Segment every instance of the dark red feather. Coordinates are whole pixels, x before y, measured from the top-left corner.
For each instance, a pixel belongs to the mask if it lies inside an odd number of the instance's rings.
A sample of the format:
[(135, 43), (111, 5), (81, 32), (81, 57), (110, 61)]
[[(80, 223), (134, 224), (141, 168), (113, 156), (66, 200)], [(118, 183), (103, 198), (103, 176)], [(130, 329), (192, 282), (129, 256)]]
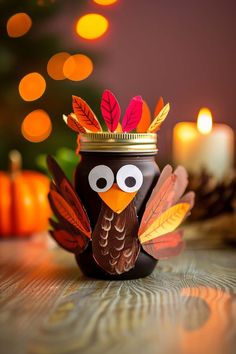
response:
[(127, 132), (131, 131), (136, 128), (140, 121), (142, 114), (142, 109), (143, 101), (141, 96), (137, 96), (133, 97), (128, 106), (125, 113), (124, 117), (122, 121), (122, 128), (123, 132)]
[(82, 231), (89, 236), (91, 233), (91, 229), (89, 220), (86, 212), (79, 198), (71, 184), (55, 160), (51, 156), (47, 156), (47, 162), (48, 168), (52, 175), (56, 186), (57, 192), (62, 195), (71, 207), (76, 214), (81, 223), (82, 227)]
[(105, 90), (102, 96), (101, 107), (100, 105), (101, 109), (102, 115), (107, 126), (109, 130), (109, 131), (114, 132), (116, 129), (118, 125), (120, 117), (120, 107), (118, 102), (116, 98), (111, 91), (107, 90)]

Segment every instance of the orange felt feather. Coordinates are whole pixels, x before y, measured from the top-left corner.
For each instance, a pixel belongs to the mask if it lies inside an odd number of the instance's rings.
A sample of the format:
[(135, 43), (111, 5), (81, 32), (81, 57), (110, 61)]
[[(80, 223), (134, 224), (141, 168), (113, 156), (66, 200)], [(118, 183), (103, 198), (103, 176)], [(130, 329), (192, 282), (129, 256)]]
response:
[(183, 236), (183, 232), (182, 230), (178, 230), (153, 239), (152, 240), (142, 244), (143, 249), (154, 258), (157, 259), (164, 259), (170, 257), (176, 256), (180, 254), (184, 247)]
[(141, 119), (139, 122), (138, 126), (137, 126), (136, 130), (138, 133), (142, 133), (146, 132), (151, 123), (151, 115), (150, 110), (146, 102), (146, 101), (143, 100), (142, 110), (142, 114)]
[(102, 129), (99, 122), (94, 113), (86, 102), (79, 97), (73, 95), (73, 99), (72, 103), (74, 112), (78, 120), (79, 124), (89, 131), (94, 132), (98, 132), (102, 131)]
[(187, 203), (180, 203), (175, 205), (168, 209), (157, 218), (146, 231), (143, 232), (139, 237), (140, 242), (143, 243), (150, 241), (158, 237), (163, 235), (174, 231), (181, 223), (190, 209), (190, 205)]
[(86, 131), (84, 127), (79, 123), (77, 118), (73, 113), (67, 116), (65, 115), (63, 115), (63, 118), (68, 127), (72, 130), (78, 134), (81, 133), (86, 133)]
[(150, 198), (148, 202), (142, 219), (139, 231), (139, 235), (143, 233), (154, 221), (162, 213), (166, 210), (172, 205), (174, 191), (173, 190), (174, 185), (176, 181), (176, 176), (173, 175), (173, 174), (168, 177), (160, 188), (154, 188), (154, 189)]
[(119, 122), (117, 127), (115, 131), (115, 133), (123, 133), (122, 126), (120, 122)]
[(170, 106), (168, 102), (159, 113), (153, 121), (151, 125), (149, 127), (147, 131), (149, 133), (153, 133), (157, 132), (160, 128), (162, 123), (163, 123), (167, 116), (169, 112), (170, 108)]
[(164, 102), (163, 97), (160, 97), (155, 107), (154, 113), (154, 117), (156, 117), (160, 112), (163, 108), (164, 106)]
[(55, 207), (57, 211), (62, 217), (64, 219), (70, 224), (80, 231), (84, 233), (88, 237), (90, 237), (90, 233), (85, 231), (83, 226), (81, 222), (74, 211), (71, 207), (66, 201), (57, 191), (53, 190), (51, 190), (49, 194), (49, 200), (51, 200)]
[(146, 233), (147, 230), (151, 228), (158, 218), (162, 216), (165, 211), (175, 205), (176, 203), (187, 204), (189, 205), (189, 211), (193, 207), (194, 201), (194, 193), (188, 193), (182, 197), (188, 183), (188, 176), (185, 168), (179, 165), (173, 173), (172, 167), (168, 164), (163, 170), (146, 206), (144, 214), (142, 218), (140, 228), (138, 234), (139, 236)]

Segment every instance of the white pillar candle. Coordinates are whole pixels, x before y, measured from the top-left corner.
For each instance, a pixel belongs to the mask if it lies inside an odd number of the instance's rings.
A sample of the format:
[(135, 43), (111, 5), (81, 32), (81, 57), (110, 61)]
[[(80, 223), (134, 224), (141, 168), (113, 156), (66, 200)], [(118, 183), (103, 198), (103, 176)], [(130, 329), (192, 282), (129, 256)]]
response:
[(173, 140), (173, 157), (175, 165), (183, 165), (190, 173), (199, 174), (204, 169), (210, 174), (214, 176), (220, 181), (230, 170), (233, 166), (234, 154), (234, 132), (230, 127), (224, 124), (212, 124), (211, 113), (208, 109), (204, 108), (199, 113), (198, 120), (198, 124), (190, 122), (183, 122), (179, 123), (174, 127)]

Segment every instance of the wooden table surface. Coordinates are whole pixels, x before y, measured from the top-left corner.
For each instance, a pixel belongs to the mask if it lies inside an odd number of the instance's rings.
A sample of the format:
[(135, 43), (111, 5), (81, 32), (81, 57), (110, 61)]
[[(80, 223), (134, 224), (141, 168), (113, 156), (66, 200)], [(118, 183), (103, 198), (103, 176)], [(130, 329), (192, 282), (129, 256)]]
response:
[(145, 279), (129, 281), (98, 281), (85, 278), (78, 269), (73, 256), (57, 248), (48, 248), (47, 243), (36, 241), (1, 241), (0, 249), (0, 354), (21, 354), (26, 353), (41, 354), (82, 353), (104, 353), (185, 354), (230, 354), (236, 352), (236, 252), (232, 249), (207, 249), (187, 250), (179, 257), (159, 262), (153, 274)]

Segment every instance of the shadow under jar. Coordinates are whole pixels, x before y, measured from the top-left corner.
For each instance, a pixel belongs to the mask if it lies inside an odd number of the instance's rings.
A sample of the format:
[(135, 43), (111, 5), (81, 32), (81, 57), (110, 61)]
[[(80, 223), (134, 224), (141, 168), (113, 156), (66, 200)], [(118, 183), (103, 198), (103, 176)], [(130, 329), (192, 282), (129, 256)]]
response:
[[(101, 208), (103, 202), (99, 195), (90, 186), (88, 178), (90, 171), (95, 167), (101, 165), (108, 166), (112, 171), (116, 182), (116, 176), (121, 167), (128, 165), (134, 165), (142, 172), (143, 178), (143, 182), (134, 199), (139, 225), (145, 209), (146, 204), (158, 179), (160, 172), (155, 160), (157, 153), (157, 138), (156, 134), (146, 133), (90, 133), (86, 134), (81, 134), (80, 143), (80, 150), (81, 160), (76, 169), (74, 177), (74, 186), (87, 212), (90, 222), (92, 231), (96, 224)], [(141, 278), (151, 274), (157, 263), (155, 259), (144, 251), (141, 246), (140, 252), (133, 269), (121, 274), (109, 274), (99, 266), (93, 258), (92, 249), (92, 240), (89, 245), (83, 253), (76, 255), (77, 262), (84, 275), (94, 278), (114, 280), (121, 280)], [(136, 229), (133, 236), (138, 237)]]

